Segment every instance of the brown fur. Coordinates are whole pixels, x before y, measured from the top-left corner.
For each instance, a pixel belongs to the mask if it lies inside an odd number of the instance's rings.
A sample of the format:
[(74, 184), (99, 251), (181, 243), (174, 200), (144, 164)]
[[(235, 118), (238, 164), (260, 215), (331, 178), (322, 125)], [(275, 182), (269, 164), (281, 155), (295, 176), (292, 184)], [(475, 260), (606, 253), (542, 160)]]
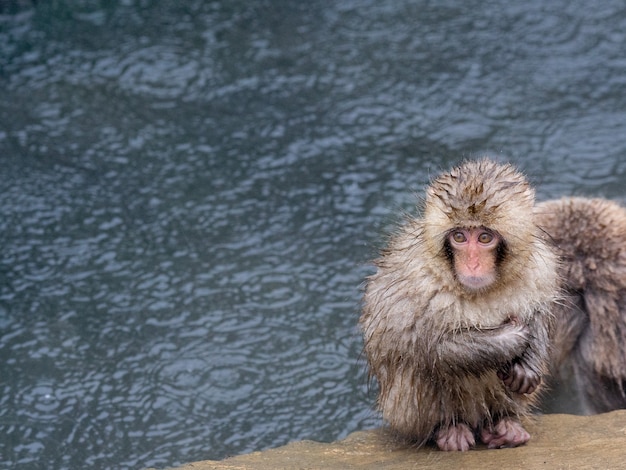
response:
[[(482, 160), (465, 163), (435, 179), (428, 189), (422, 217), (410, 219), (391, 240), (376, 263), (377, 272), (367, 279), (360, 320), (370, 372), (379, 382), (378, 406), (391, 428), (420, 444), (433, 439), (438, 430), (465, 424), (478, 436), (484, 429), (493, 429), (501, 421), (503, 426), (525, 414), (536, 401), (537, 393), (519, 394), (508, 389), (497, 374), (516, 361), (539, 376), (546, 374), (551, 320), (549, 311), (557, 293), (556, 257), (543, 239), (534, 219), (534, 192), (524, 177), (511, 166)], [(494, 285), (479, 292), (470, 292), (457, 281), (445, 247), (446, 236), (453, 228), (486, 227), (498, 233), (506, 243)]]
[(561, 200), (549, 201), (537, 205), (536, 212), (538, 223), (550, 236), (558, 250), (563, 262), (561, 269), (567, 300), (555, 308), (556, 324), (556, 366), (570, 360), (589, 412), (603, 412), (618, 408), (626, 408), (626, 396), (624, 389), (626, 382), (626, 210), (614, 202), (600, 199), (566, 198)]

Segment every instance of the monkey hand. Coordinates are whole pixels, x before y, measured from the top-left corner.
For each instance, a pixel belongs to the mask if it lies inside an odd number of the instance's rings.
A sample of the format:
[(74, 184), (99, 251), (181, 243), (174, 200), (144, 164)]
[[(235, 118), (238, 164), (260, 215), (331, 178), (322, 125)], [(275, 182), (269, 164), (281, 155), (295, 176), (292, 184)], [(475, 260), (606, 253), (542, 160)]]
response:
[(497, 372), (498, 376), (511, 392), (522, 394), (530, 394), (534, 392), (540, 384), (542, 380), (541, 375), (530, 367), (526, 366), (523, 362), (518, 360), (501, 369)]

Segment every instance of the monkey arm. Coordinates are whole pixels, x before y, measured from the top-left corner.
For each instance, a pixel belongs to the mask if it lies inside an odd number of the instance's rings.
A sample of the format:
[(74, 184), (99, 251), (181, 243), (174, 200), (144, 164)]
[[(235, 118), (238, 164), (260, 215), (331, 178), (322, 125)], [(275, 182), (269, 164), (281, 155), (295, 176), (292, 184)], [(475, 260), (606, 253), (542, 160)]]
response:
[(498, 375), (510, 391), (522, 394), (529, 394), (534, 392), (540, 384), (547, 369), (546, 363), (549, 353), (550, 320), (543, 314), (538, 311), (532, 318), (528, 325), (530, 335), (529, 346), (524, 350), (522, 354), (506, 365), (498, 370)]
[(440, 371), (456, 376), (468, 374), (479, 375), (488, 370), (500, 370), (515, 359), (521, 356), (528, 347), (530, 336), (530, 330), (526, 325), (515, 322), (508, 322), (496, 328), (488, 329), (471, 328), (449, 331), (436, 340), (434, 347), (434, 359), (433, 364)]

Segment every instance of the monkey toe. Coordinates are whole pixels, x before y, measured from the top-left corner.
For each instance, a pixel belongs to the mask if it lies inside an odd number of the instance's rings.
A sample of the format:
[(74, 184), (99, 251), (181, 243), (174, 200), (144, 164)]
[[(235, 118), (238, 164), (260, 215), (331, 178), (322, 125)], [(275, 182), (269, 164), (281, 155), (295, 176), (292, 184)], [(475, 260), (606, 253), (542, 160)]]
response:
[(493, 428), (486, 428), (481, 431), (481, 440), (491, 449), (516, 447), (525, 444), (530, 439), (530, 435), (519, 422), (509, 418), (504, 418), (497, 423)]
[(444, 429), (440, 429), (437, 434), (436, 439), (436, 443), (440, 450), (447, 451), (466, 451), (475, 445), (475, 438), (471, 429), (466, 424), (460, 424)]

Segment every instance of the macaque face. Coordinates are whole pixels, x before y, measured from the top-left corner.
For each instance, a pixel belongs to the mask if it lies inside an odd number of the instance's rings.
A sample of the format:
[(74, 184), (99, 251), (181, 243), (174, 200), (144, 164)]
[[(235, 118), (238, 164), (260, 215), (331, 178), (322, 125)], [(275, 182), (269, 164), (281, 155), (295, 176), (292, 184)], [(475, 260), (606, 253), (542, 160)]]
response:
[(487, 288), (495, 282), (497, 273), (497, 250), (501, 242), (501, 237), (492, 231), (480, 227), (478, 228), (459, 228), (451, 231), (448, 237), (453, 259), (453, 266), (457, 280), (466, 288), (471, 291), (475, 291)]

